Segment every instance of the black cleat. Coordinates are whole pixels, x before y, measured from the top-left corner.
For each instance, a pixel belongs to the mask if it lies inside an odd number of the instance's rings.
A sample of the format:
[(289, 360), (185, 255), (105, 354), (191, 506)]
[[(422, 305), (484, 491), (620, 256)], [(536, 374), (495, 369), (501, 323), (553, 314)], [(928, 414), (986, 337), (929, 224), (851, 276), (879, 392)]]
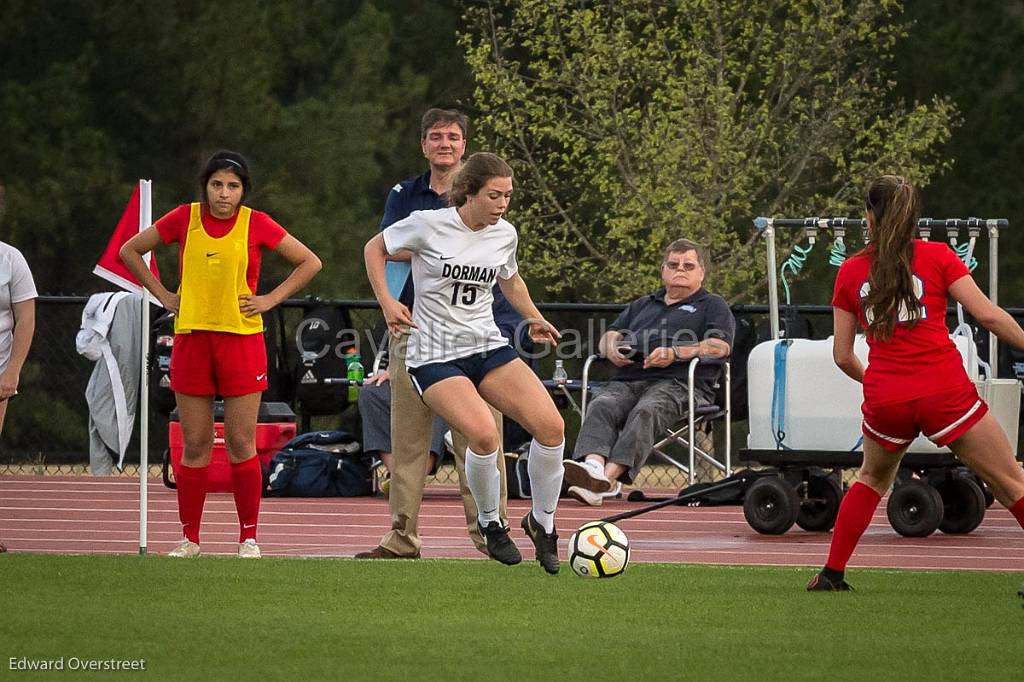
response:
[(485, 526), (481, 526), (481, 531), (487, 543), (487, 550), (490, 557), (506, 565), (516, 565), (522, 561), (522, 555), (510, 537), (508, 527), (503, 527), (498, 521), (493, 521)]
[(1023, 600), (1024, 600), (1024, 585), (1022, 585), (1017, 594), (1017, 596)]
[(556, 532), (546, 533), (541, 525), (533, 518), (532, 513), (528, 512), (522, 519), (521, 526), (535, 546), (537, 559), (546, 572), (553, 575), (558, 573), (560, 569), (560, 563), (557, 552), (557, 541), (558, 537)]
[(823, 572), (818, 572), (806, 586), (807, 591), (817, 591), (838, 592), (853, 591), (852, 586), (847, 583), (844, 578), (833, 578), (828, 576)]

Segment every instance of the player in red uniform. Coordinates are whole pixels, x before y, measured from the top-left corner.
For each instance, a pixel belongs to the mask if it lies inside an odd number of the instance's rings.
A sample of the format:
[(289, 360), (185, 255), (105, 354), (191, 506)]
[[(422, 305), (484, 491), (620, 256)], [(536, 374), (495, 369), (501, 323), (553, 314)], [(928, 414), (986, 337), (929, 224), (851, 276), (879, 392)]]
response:
[[(217, 394), (224, 398), (225, 444), (231, 465), (234, 496), (240, 524), (239, 557), (259, 558), (256, 533), (263, 478), (255, 446), (256, 423), (262, 393), (267, 387), (267, 362), (261, 314), (271, 309), (305, 286), (322, 267), (318, 257), (265, 213), (242, 205), (252, 186), (247, 161), (238, 153), (220, 150), (211, 157), (200, 176), (201, 202), (181, 205), (127, 242), (120, 250), (121, 259), (163, 306), (175, 314), (175, 339), (171, 360), (171, 387), (175, 394), (185, 446), (176, 482), (180, 516), (184, 538), (170, 556), (191, 557), (200, 555), (199, 532), (206, 491), (207, 470), (213, 445), (214, 399)], [(161, 243), (179, 243), (180, 286), (177, 293), (169, 292), (151, 273), (141, 257)], [(267, 294), (256, 295), (261, 252), (264, 248), (276, 251), (295, 266), (287, 278)]]
[[(871, 183), (866, 199), (869, 245), (842, 265), (836, 279), (833, 299), (834, 321), (834, 360), (842, 371), (863, 385), (864, 458), (857, 480), (842, 500), (825, 566), (807, 585), (809, 591), (845, 591), (851, 589), (843, 577), (846, 565), (882, 497), (894, 481), (901, 458), (912, 441), (922, 432), (938, 446), (946, 446), (984, 479), (996, 497), (1024, 528), (1024, 473), (1005, 434), (968, 377), (945, 323), (948, 296), (954, 298), (984, 327), (1006, 343), (1024, 349), (1024, 331), (1009, 314), (991, 302), (976, 285), (968, 270), (947, 245), (914, 239), (920, 208), (917, 190), (901, 176), (885, 175)], [(866, 330), (870, 361), (866, 369), (853, 351), (858, 322)]]

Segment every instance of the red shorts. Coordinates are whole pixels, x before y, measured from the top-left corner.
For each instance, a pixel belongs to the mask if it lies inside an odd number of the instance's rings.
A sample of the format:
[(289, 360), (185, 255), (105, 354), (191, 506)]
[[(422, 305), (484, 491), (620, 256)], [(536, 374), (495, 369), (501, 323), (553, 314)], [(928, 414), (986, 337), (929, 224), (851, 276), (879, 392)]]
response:
[(870, 405), (865, 401), (862, 406), (863, 421), (862, 428), (864, 435), (871, 438), (887, 450), (895, 452), (907, 447), (921, 432), (937, 446), (942, 447), (959, 438), (978, 422), (988, 411), (988, 406), (979, 396), (973, 384), (965, 384), (963, 387), (900, 403), (891, 403), (883, 405)]
[(171, 390), (177, 393), (200, 396), (215, 395), (230, 397), (262, 392), (267, 389), (267, 357), (264, 339), (261, 333), (246, 335), (212, 331), (194, 331), (189, 333), (175, 335), (170, 364)]

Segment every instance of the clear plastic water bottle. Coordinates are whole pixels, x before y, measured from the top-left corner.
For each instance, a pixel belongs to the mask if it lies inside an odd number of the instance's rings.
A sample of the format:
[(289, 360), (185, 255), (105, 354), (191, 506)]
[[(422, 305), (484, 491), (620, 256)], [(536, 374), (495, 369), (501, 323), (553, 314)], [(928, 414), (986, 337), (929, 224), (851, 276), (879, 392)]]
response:
[(359, 354), (353, 350), (346, 355), (347, 380), (349, 381), (348, 388), (348, 400), (351, 404), (357, 402), (358, 398), (360, 383), (364, 377), (364, 371)]
[(559, 359), (555, 361), (555, 366), (552, 379), (556, 385), (561, 386), (565, 385), (569, 379), (563, 364), (563, 360)]

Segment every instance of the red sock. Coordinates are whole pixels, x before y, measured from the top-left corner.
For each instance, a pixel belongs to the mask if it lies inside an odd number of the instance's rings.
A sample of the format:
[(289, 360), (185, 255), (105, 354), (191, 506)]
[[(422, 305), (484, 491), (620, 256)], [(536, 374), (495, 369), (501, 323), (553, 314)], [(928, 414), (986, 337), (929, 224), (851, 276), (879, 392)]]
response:
[(249, 459), (239, 463), (231, 463), (231, 469), (234, 498), (240, 525), (239, 543), (243, 542), (247, 539), (255, 539), (262, 491), (262, 471), (259, 458), (255, 455)]
[(1021, 527), (1024, 528), (1024, 496), (1018, 500), (1011, 506), (1009, 510), (1014, 516)]
[(858, 481), (848, 491), (842, 500), (835, 525), (826, 567), (838, 571), (844, 571), (849, 560), (859, 540), (871, 521), (872, 516), (880, 501), (881, 497), (874, 489)]
[(183, 535), (189, 540), (196, 543), (200, 543), (200, 525), (207, 491), (208, 467), (189, 467), (182, 464), (176, 472), (176, 486), (180, 520), (182, 525)]

